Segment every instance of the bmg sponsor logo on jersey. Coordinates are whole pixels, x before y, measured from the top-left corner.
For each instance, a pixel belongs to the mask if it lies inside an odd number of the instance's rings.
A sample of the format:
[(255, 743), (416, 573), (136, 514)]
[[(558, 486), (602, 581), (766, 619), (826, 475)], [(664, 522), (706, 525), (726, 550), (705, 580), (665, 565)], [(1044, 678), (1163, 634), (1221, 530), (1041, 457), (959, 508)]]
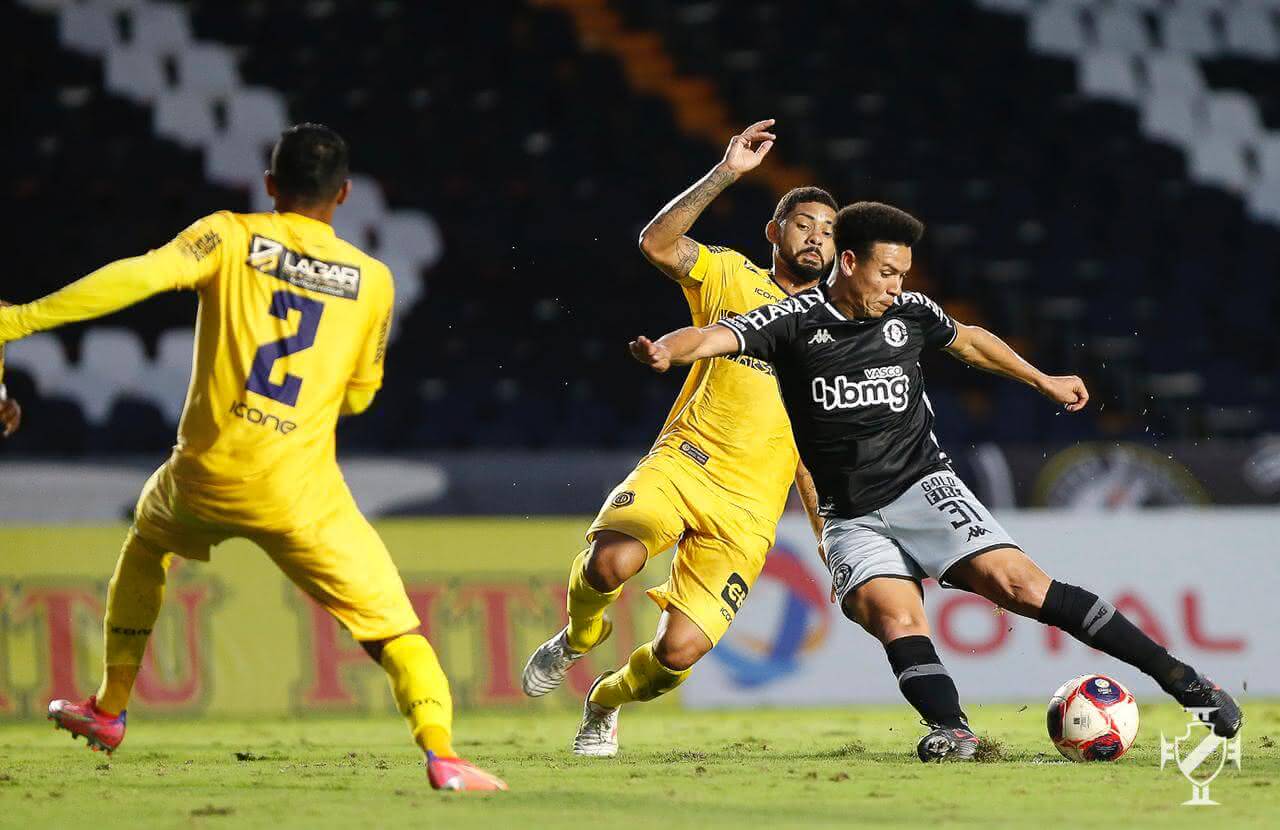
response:
[(842, 375), (829, 380), (822, 377), (815, 378), (812, 384), (813, 402), (821, 404), (826, 411), (881, 405), (888, 405), (893, 412), (904, 412), (909, 402), (909, 378), (899, 365), (864, 369), (865, 380), (858, 380)]
[(283, 244), (265, 237), (254, 235), (246, 263), (257, 270), (298, 287), (337, 297), (354, 300), (358, 297), (362, 271), (356, 266), (314, 259), (285, 248)]

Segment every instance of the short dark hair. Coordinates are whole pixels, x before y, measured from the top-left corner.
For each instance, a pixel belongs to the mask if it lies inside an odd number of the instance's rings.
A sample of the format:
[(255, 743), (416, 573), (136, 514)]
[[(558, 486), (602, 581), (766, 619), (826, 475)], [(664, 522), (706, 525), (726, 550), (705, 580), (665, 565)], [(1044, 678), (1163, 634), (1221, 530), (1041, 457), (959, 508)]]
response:
[(874, 245), (878, 242), (902, 244), (910, 247), (915, 245), (922, 237), (925, 227), (921, 221), (907, 212), (887, 204), (877, 202), (863, 201), (844, 206), (837, 214), (834, 230), (834, 238), (837, 254), (850, 249), (860, 258), (869, 256)]
[(334, 130), (324, 125), (313, 123), (300, 123), (286, 129), (274, 146), (271, 156), (271, 172), (281, 193), (306, 202), (323, 202), (333, 198), (342, 187), (349, 174), (349, 151), (345, 140)]
[(773, 221), (780, 222), (799, 204), (807, 202), (814, 202), (824, 204), (831, 207), (833, 211), (838, 209), (838, 204), (830, 193), (823, 189), (815, 186), (806, 186), (792, 189), (785, 194), (778, 203), (773, 216)]

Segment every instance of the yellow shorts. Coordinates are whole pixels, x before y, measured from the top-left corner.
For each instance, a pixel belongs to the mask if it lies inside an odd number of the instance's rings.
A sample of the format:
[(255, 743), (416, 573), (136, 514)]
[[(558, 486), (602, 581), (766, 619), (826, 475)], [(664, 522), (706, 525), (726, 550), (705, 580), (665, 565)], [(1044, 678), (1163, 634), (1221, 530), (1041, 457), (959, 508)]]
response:
[(312, 516), (299, 516), (287, 526), (257, 526), (251, 521), (227, 521), (199, 508), (203, 494), (184, 492), (165, 464), (149, 479), (136, 506), (134, 528), (138, 536), (151, 544), (187, 558), (208, 561), (211, 547), (232, 537), (246, 537), (262, 547), (288, 577), (347, 628), (355, 640), (378, 640), (416, 630), (421, 623), (407, 596), (401, 577), (384, 543), (359, 510), (339, 474), (329, 480), (324, 499), (312, 503), (322, 506)]
[(672, 605), (690, 618), (714, 644), (723, 637), (762, 570), (767, 554), (774, 542), (777, 520), (767, 520), (733, 502), (731, 494), (725, 493), (693, 471), (687, 470), (679, 459), (664, 459), (659, 456), (647, 459), (612, 491), (587, 534), (588, 543), (602, 530), (617, 531), (643, 542), (651, 558), (677, 545), (669, 580), (646, 593), (664, 610)]

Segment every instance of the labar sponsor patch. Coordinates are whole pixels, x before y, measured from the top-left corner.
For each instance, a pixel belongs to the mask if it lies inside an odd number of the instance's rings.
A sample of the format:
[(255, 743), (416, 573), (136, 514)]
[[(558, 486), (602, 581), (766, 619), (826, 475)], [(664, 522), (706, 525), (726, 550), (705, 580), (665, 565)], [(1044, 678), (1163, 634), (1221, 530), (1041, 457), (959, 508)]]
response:
[(264, 237), (255, 235), (252, 240), (249, 254), (246, 261), (250, 267), (298, 287), (337, 297), (354, 300), (358, 298), (362, 271), (357, 266), (314, 259), (286, 248), (280, 242)]

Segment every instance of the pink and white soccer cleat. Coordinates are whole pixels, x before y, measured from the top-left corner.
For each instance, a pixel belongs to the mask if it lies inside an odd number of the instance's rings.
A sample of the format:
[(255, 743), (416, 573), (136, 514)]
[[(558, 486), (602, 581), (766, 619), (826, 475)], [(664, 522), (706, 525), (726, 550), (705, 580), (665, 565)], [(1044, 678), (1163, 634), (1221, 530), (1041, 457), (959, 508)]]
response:
[(471, 791), (504, 791), (509, 788), (504, 781), (464, 760), (456, 757), (440, 757), (429, 751), (427, 757), (428, 780), (433, 789), (442, 790)]
[(108, 716), (97, 709), (95, 696), (90, 696), (85, 702), (76, 703), (63, 699), (51, 700), (48, 709), (48, 719), (54, 722), (55, 727), (70, 732), (73, 738), (83, 736), (91, 750), (112, 753), (123, 740), (126, 728), (126, 713), (122, 711), (118, 716)]

